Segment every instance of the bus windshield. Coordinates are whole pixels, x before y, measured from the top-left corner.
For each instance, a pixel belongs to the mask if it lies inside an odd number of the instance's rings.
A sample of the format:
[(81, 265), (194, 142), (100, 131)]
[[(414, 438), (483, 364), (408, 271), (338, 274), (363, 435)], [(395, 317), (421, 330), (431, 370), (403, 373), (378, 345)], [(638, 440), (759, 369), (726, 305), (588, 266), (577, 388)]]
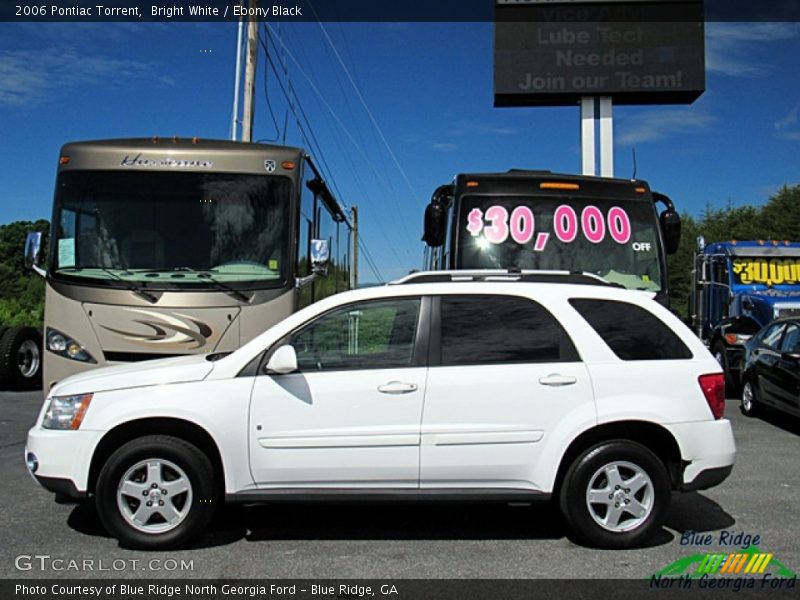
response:
[(626, 288), (656, 292), (663, 288), (665, 266), (661, 257), (657, 218), (654, 205), (644, 200), (557, 198), (551, 197), (467, 195), (461, 198), (458, 216), (456, 236), (457, 248), (456, 260), (458, 269), (526, 269), (583, 271), (597, 274)]
[(279, 286), (289, 275), (289, 222), (292, 182), (286, 177), (229, 173), (143, 172), (68, 170), (59, 174), (55, 203), (55, 239), (52, 244), (51, 273), (70, 280), (104, 282), (113, 286), (115, 281), (147, 283), (148, 287), (209, 287), (212, 282), (248, 288)]

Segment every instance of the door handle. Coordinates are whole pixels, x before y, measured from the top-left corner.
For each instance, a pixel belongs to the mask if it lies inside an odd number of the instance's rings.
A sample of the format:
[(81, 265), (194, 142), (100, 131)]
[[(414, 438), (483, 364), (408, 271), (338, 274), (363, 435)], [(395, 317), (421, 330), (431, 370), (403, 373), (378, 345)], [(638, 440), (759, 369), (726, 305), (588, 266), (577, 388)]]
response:
[(551, 374), (544, 377), (542, 377), (538, 380), (540, 384), (555, 387), (557, 387), (575, 384), (577, 382), (577, 378), (573, 376), (557, 374)]
[(407, 383), (396, 381), (392, 381), (378, 386), (377, 390), (382, 393), (389, 394), (404, 394), (416, 391), (418, 388), (417, 384), (411, 383)]

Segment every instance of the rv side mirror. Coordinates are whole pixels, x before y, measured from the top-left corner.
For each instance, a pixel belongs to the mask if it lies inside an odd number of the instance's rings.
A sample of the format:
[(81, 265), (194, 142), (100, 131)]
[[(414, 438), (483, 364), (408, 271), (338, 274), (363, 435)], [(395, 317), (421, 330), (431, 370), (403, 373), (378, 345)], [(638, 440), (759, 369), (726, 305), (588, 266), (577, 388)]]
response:
[(444, 243), (446, 222), (446, 212), (444, 207), (441, 203), (432, 201), (426, 208), (424, 218), (424, 227), (423, 240), (429, 247), (439, 247)]
[(278, 348), (272, 355), (264, 368), (265, 373), (270, 374), (278, 374), (282, 375), (291, 373), (298, 370), (297, 357), (296, 352), (293, 346), (289, 345), (285, 345)]
[(327, 275), (329, 259), (329, 244), (327, 240), (313, 239), (311, 242), (311, 253), (310, 253), (312, 272), (318, 275), (325, 276)]
[(679, 247), (681, 231), (681, 220), (678, 213), (671, 209), (667, 209), (660, 214), (659, 219), (665, 246), (665, 250), (668, 255), (676, 253)]
[(24, 250), (24, 263), (26, 268), (31, 269), (43, 276), (45, 275), (45, 271), (39, 265), (41, 250), (42, 236), (44, 235), (40, 232), (29, 232), (26, 238)]

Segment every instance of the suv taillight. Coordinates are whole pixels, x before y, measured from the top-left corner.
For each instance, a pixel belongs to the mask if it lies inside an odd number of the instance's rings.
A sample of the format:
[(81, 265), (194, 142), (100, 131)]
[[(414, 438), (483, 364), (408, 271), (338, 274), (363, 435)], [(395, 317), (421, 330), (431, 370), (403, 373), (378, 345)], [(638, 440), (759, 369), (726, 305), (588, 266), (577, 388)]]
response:
[(725, 404), (725, 388), (724, 375), (720, 373), (700, 375), (698, 379), (699, 384), (711, 411), (715, 419), (720, 419), (723, 417)]

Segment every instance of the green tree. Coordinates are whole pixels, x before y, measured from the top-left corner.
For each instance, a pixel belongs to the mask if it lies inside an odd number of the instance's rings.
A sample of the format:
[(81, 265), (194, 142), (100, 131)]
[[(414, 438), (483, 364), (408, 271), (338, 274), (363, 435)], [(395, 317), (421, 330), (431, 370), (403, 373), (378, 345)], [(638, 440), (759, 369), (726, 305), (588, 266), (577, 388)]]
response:
[(47, 231), (49, 224), (46, 220), (32, 221), (19, 221), (0, 226), (0, 325), (23, 325), (40, 326), (43, 320), (44, 298), (44, 283), (41, 277), (24, 267), (24, 247), (27, 233), (31, 231)]
[(791, 187), (785, 186), (772, 196), (760, 211), (760, 220), (761, 232), (759, 238), (800, 241), (800, 184)]

